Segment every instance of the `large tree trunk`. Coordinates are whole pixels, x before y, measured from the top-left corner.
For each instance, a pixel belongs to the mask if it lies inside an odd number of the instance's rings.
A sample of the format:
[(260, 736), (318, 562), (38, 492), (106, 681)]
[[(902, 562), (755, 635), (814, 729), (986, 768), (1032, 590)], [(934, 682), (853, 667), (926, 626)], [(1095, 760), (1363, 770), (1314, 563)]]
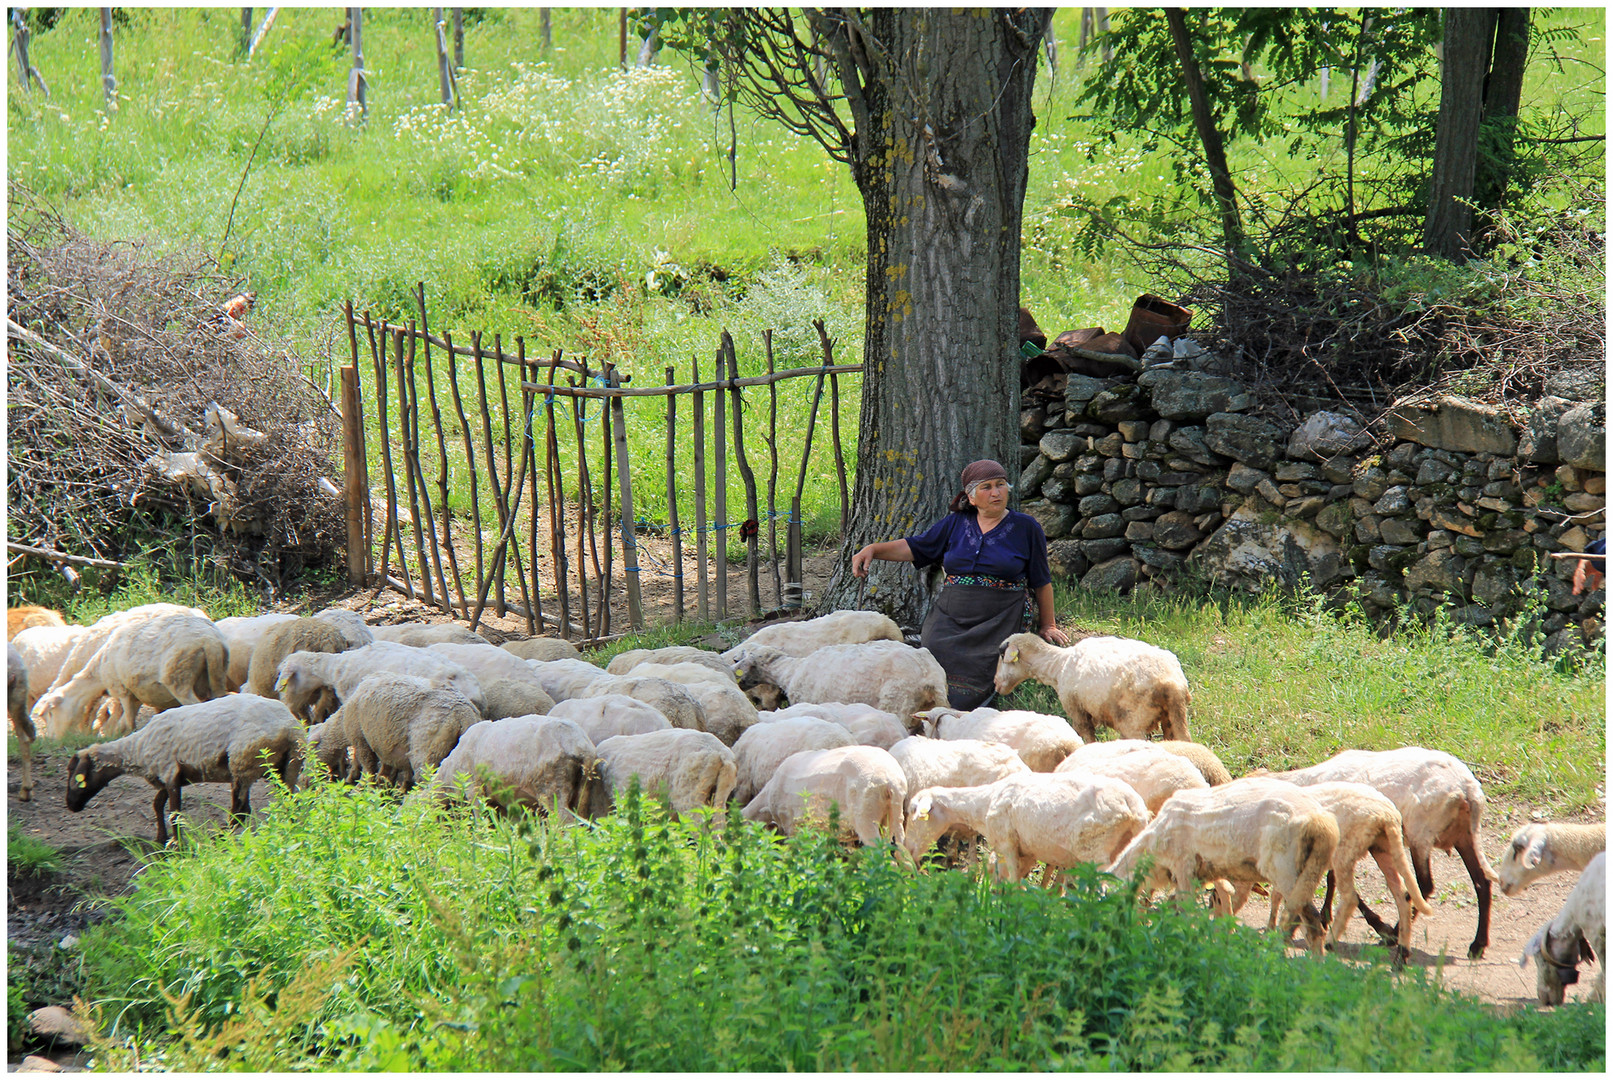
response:
[(1514, 158), (1515, 131), (1529, 47), (1530, 10), (1526, 8), (1498, 8), (1493, 53), (1485, 82), (1482, 121), (1493, 156), (1480, 164), (1475, 183), (1475, 204), (1482, 211), (1492, 211), (1504, 204)]
[(1444, 11), (1442, 86), (1423, 246), (1426, 253), (1453, 259), (1469, 254), (1472, 231), (1471, 201), (1473, 196), (1484, 77), (1488, 68), (1492, 34), (1496, 19), (1494, 9), (1455, 8)]
[(914, 534), (944, 515), (964, 464), (979, 458), (997, 458), (1014, 479), (1019, 472), (1019, 250), (1032, 116), (1032, 90), (1047, 12), (883, 9), (867, 12), (866, 36), (854, 32), (851, 48), (889, 66), (883, 77), (865, 83), (866, 116), (859, 116), (852, 169), (864, 202), (869, 250), (859, 458), (848, 529), (834, 574), (820, 605), (825, 609), (872, 608), (910, 626), (919, 624), (931, 599), (930, 583), (909, 564), (876, 562), (867, 580), (849, 575), (850, 556), (863, 544)]
[(1213, 192), (1219, 209), (1228, 274), (1233, 275), (1234, 258), (1243, 246), (1244, 236), (1237, 206), (1235, 186), (1231, 177), (1220, 132), (1215, 124), (1182, 9), (1166, 8), (1164, 13), (1183, 76), (1195, 125), (1211, 175)]

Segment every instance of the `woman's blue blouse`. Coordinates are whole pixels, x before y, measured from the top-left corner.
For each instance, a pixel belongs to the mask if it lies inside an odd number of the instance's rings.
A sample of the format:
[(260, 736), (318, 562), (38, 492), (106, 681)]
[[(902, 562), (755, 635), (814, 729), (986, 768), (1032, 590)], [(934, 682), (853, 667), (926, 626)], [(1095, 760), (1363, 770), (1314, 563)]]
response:
[(1009, 511), (996, 527), (982, 535), (976, 515), (959, 512), (950, 513), (922, 534), (905, 538), (912, 552), (915, 565), (921, 568), (940, 562), (947, 574), (983, 574), (1011, 580), (1024, 579), (1032, 590), (1051, 583), (1045, 534), (1037, 519), (1021, 512)]

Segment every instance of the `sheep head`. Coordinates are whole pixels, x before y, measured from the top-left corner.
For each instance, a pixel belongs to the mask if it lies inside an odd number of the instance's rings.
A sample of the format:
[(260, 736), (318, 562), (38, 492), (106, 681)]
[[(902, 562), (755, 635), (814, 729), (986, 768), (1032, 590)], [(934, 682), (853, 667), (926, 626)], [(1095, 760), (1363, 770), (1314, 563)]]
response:
[(71, 812), (81, 812), (89, 801), (108, 784), (126, 771), (122, 766), (110, 762), (102, 763), (98, 760), (99, 746), (92, 746), (71, 757), (67, 773), (66, 807)]
[(291, 653), (284, 659), (277, 670), (274, 690), (295, 716), (307, 722), (317, 716), (322, 719), (333, 711), (336, 696), (327, 679), (319, 657), (332, 654), (304, 651)]
[(776, 710), (785, 697), (781, 684), (784, 675), (778, 670), (779, 664), (795, 660), (778, 649), (768, 646), (758, 646), (745, 650), (734, 658), (734, 673), (739, 686), (760, 712)]
[(1005, 640), (1000, 646), (999, 659), (994, 679), (994, 685), (997, 692), (1007, 694), (1033, 675), (1027, 658), (1038, 647), (1048, 647), (1034, 634), (1015, 634)]

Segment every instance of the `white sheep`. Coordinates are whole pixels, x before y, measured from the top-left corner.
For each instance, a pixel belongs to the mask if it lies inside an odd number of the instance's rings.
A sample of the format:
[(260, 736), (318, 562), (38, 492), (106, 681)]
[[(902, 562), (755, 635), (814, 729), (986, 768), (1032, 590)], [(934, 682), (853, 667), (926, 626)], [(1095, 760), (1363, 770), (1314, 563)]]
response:
[(482, 635), (451, 622), (437, 623), (403, 623), (369, 626), (370, 631), (375, 641), (385, 641), (422, 648), (437, 643), (491, 644)]
[(124, 623), (111, 630), (104, 643), (73, 678), (43, 695), (36, 704), (36, 722), (44, 735), (58, 739), (67, 732), (88, 730), (92, 712), (103, 695), (112, 697), (121, 707), (121, 721), (131, 728), (142, 702), (158, 712), (207, 700), (227, 692), (227, 650), (223, 637), (207, 618), (186, 614), (169, 614)]
[(980, 834), (993, 854), (992, 870), (998, 880), (1021, 881), (1038, 862), (1045, 863), (1048, 882), (1064, 869), (1085, 862), (1106, 862), (1114, 858), (1146, 825), (1150, 816), (1140, 796), (1123, 781), (1095, 775), (1052, 775), (1024, 772), (982, 785), (955, 788), (931, 787), (912, 796), (906, 847), (916, 860), (944, 833), (958, 831)]
[(342, 748), (351, 747), (353, 766), (348, 779), (354, 779), (359, 770), (394, 782), (405, 791), (412, 787), (415, 777), (427, 767), (439, 765), (471, 726), (483, 721), (480, 711), (458, 691), (433, 684), (427, 679), (385, 671), (362, 679), (323, 727), (316, 746), (319, 757), (329, 765)]
[(434, 643), (425, 648), (469, 670), (483, 683), (495, 679), (515, 680), (528, 683), (538, 689), (542, 690), (542, 682), (527, 662), (498, 647), (486, 644), (454, 643)]
[(181, 787), (192, 782), (228, 782), (231, 786), (231, 813), (238, 824), (250, 811), (250, 786), (272, 769), (292, 791), (297, 787), (306, 745), (301, 725), (281, 702), (249, 695), (233, 694), (163, 711), (140, 730), (122, 738), (93, 745), (72, 756), (67, 773), (67, 809), (77, 813), (113, 779), (126, 773), (143, 777), (158, 791), (152, 807), (156, 815), (158, 844), (167, 845), (169, 834), (165, 811), (178, 815), (181, 808)]
[(451, 753), (440, 763), (428, 792), (445, 801), (461, 795), (485, 799), (501, 807), (519, 806), (584, 819), (608, 813), (611, 799), (599, 771), (595, 746), (577, 725), (565, 719), (547, 717), (516, 717), (479, 723), (467, 730)]
[(377, 639), (369, 626), (357, 612), (337, 607), (329, 607), (315, 614), (312, 618), (327, 622), (337, 627), (347, 639), (349, 648), (358, 648), (372, 643)]
[(985, 785), (1010, 776), (1031, 771), (1013, 747), (997, 742), (966, 739), (944, 740), (918, 735), (906, 737), (888, 750), (902, 768), (908, 784), (908, 799), (904, 809), (910, 817), (913, 796), (925, 788), (964, 788)]
[(617, 694), (631, 697), (651, 705), (663, 714), (674, 727), (696, 730), (708, 730), (705, 711), (699, 699), (690, 692), (693, 688), (650, 677), (630, 676), (605, 676), (587, 685), (577, 697), (583, 698)]
[(737, 687), (735, 676), (731, 666), (713, 667), (706, 664), (684, 661), (663, 662), (646, 660), (634, 665), (627, 671), (619, 674), (626, 675), (661, 678), (684, 685), (693, 685), (705, 683)]
[(812, 716), (838, 723), (851, 732), (854, 742), (887, 750), (910, 733), (903, 719), (893, 714), (864, 703), (827, 702), (793, 705), (784, 709), (758, 713), (758, 722), (801, 716)]
[(772, 777), (784, 760), (800, 752), (858, 745), (848, 729), (831, 721), (809, 716), (795, 716), (756, 725), (742, 733), (733, 746), (737, 772), (733, 796), (742, 804), (748, 803)]
[(204, 619), (208, 617), (202, 609), (162, 603), (139, 606), (108, 614), (89, 627), (87, 633), (79, 637), (62, 663), (56, 677), (47, 690), (58, 690), (77, 675), (102, 646), (113, 631), (120, 627), (148, 619), (176, 615), (190, 615)]
[(26, 708), (31, 712), (38, 699), (55, 681), (63, 665), (77, 643), (91, 632), (91, 628), (77, 625), (44, 625), (36, 624), (20, 630), (11, 640), (27, 669)]
[(671, 722), (654, 706), (634, 698), (619, 694), (606, 694), (595, 697), (570, 699), (555, 703), (547, 714), (555, 718), (566, 719), (578, 725), (596, 745), (610, 738), (622, 735), (633, 735), (671, 729)]
[(601, 774), (619, 806), (635, 775), (646, 795), (666, 800), (673, 814), (680, 815), (697, 806), (724, 807), (734, 789), (737, 768), (734, 752), (709, 733), (675, 728), (661, 731), (612, 737), (596, 745)]
[(965, 714), (946, 705), (915, 713), (914, 718), (920, 722), (922, 734), (939, 739), (974, 739), (1005, 744), (1013, 748), (1033, 772), (1052, 772), (1071, 753), (1082, 745), (1082, 741), (1064, 718), (1022, 710), (998, 710), (982, 706)]
[(901, 717), (948, 702), (945, 672), (927, 649), (914, 649), (901, 642), (875, 641), (858, 644), (826, 646), (805, 657), (792, 657), (768, 645), (749, 648), (735, 661), (735, 669), (744, 690), (776, 688), (793, 703), (865, 703)]
[(538, 679), (545, 690), (557, 703), (580, 696), (593, 682), (611, 677), (602, 669), (583, 659), (563, 658), (549, 661), (535, 660), (525, 661)]
[(1496, 871), (1502, 894), (1510, 897), (1519, 895), (1536, 880), (1555, 873), (1583, 869), (1595, 855), (1605, 851), (1607, 826), (1603, 823), (1585, 825), (1559, 822), (1525, 824), (1514, 833)]
[(759, 629), (743, 642), (721, 654), (722, 660), (737, 664), (742, 655), (757, 648), (770, 647), (787, 656), (799, 657), (808, 655), (822, 648), (835, 645), (849, 645), (884, 640), (903, 643), (904, 638), (897, 624), (887, 616), (877, 612), (847, 610), (834, 612), (811, 619), (774, 623)]
[(1035, 634), (1013, 634), (1002, 645), (994, 682), (997, 691), (1006, 695), (1028, 678), (1053, 687), (1069, 719), (1084, 742), (1095, 741), (1097, 725), (1111, 727), (1122, 738), (1146, 738), (1151, 730), (1158, 729), (1166, 739), (1189, 741), (1187, 707), (1191, 699), (1187, 680), (1173, 652), (1136, 640), (1105, 636), (1088, 637), (1064, 648), (1047, 643)]
[[(725, 745), (732, 746), (745, 731), (759, 722), (759, 716), (752, 702), (730, 677), (726, 684), (709, 680), (698, 680), (678, 683), (699, 705), (703, 715), (702, 724), (704, 730), (713, 734)], [(660, 676), (639, 673), (652, 671), (660, 665), (647, 665), (636, 666), (626, 678), (656, 678)], [(706, 670), (693, 665), (696, 670)]]
[(299, 652), (322, 653), (342, 653), (349, 649), (347, 638), (340, 628), (328, 621), (309, 618), (298, 618), (271, 625), (259, 633), (251, 655), (245, 687), (246, 692), (265, 697), (276, 697), (275, 686), (280, 665), (291, 654)]
[(581, 653), (572, 643), (563, 639), (548, 637), (532, 637), (524, 639), (505, 641), (500, 647), (521, 659), (545, 661), (560, 659), (581, 659)]
[(473, 674), (461, 666), (427, 649), (381, 641), (341, 653), (293, 653), (281, 663), (274, 689), (295, 713), (302, 714), (329, 690), (336, 702), (345, 702), (363, 679), (376, 673), (389, 672), (428, 678), (436, 685), (453, 689), (465, 696), (480, 710), (486, 703), (479, 682)]
[(691, 646), (669, 646), (660, 648), (627, 650), (612, 658), (606, 668), (609, 673), (620, 675), (628, 673), (641, 664), (661, 664), (666, 665), (686, 663), (702, 665), (733, 680), (733, 664), (715, 652)]
[[(1434, 896), (1430, 857), (1434, 848), (1459, 855), (1472, 881), (1478, 902), (1478, 927), (1468, 952), (1469, 959), (1481, 958), (1489, 940), (1492, 882), (1496, 877), (1479, 842), (1480, 823), (1487, 803), (1481, 786), (1466, 765), (1448, 753), (1417, 747), (1406, 747), (1388, 751), (1347, 750), (1313, 767), (1270, 773), (1271, 777), (1303, 785), (1336, 781), (1364, 783), (1386, 795), (1402, 815), (1403, 831), (1420, 893), (1426, 898)], [(1357, 906), (1371, 927), (1387, 940), (1397, 940), (1398, 932), (1383, 922), (1362, 900)]]
[[(1361, 859), (1370, 855), (1382, 873), (1399, 916), (1398, 933), (1394, 955), (1397, 965), (1409, 955), (1413, 913), (1433, 913), (1419, 889), (1403, 840), (1402, 816), (1387, 797), (1365, 784), (1336, 782), (1309, 785), (1303, 790), (1334, 816), (1339, 828), (1339, 840), (1329, 868), (1337, 885), (1337, 903), (1325, 941), (1326, 947), (1335, 947), (1354, 912), (1358, 896), (1354, 882), (1354, 869)], [(1273, 887), (1268, 930), (1274, 925), (1281, 892)], [(1241, 886), (1233, 904), (1236, 912), (1248, 890)]]
[(1210, 786), (1216, 786), (1230, 782), (1233, 778), (1227, 768), (1210, 748), (1200, 743), (1181, 740), (1164, 739), (1150, 744), (1156, 747), (1185, 758), (1191, 762)]
[(1307, 941), (1315, 956), (1322, 954), (1324, 933), (1311, 901), (1339, 843), (1339, 825), (1317, 800), (1295, 785), (1262, 777), (1199, 790), (1182, 790), (1166, 801), (1158, 813), (1106, 870), (1123, 878), (1131, 877), (1143, 855), (1154, 855), (1152, 867), (1142, 882), (1144, 889), (1173, 888), (1179, 897), (1193, 897), (1195, 879), (1215, 884), (1217, 909), (1231, 917), (1232, 885), (1268, 882), (1282, 895), (1283, 931), (1286, 935), (1297, 922), (1304, 922)]
[(1141, 796), (1150, 813), (1156, 813), (1170, 796), (1181, 790), (1205, 789), (1210, 786), (1195, 766), (1186, 758), (1162, 749), (1148, 741), (1123, 739), (1082, 745), (1062, 761), (1053, 772), (1060, 774), (1081, 771), (1107, 776), (1126, 782)]
[[(36, 732), (28, 711), (28, 692), (30, 673), (23, 657), (14, 642), (8, 642), (7, 652), (8, 708), (9, 721), (21, 749), (23, 765), (19, 796), (20, 801), (30, 801), (32, 788), (32, 745)], [(45, 630), (51, 627), (37, 627)]]
[(250, 663), (255, 648), (263, 632), (275, 625), (297, 621), (298, 616), (290, 613), (266, 613), (254, 616), (224, 618), (216, 621), (215, 626), (225, 638), (228, 654), (228, 677), (231, 691), (239, 691), (247, 682)]
[(1594, 959), (1598, 965), (1597, 978), (1588, 999), (1593, 1002), (1605, 1002), (1606, 930), (1606, 853), (1597, 853), (1587, 864), (1573, 889), (1555, 917), (1532, 936), (1519, 960), (1520, 968), (1533, 956), (1537, 966), (1537, 998), (1542, 1005), (1555, 1007), (1564, 1003), (1565, 987), (1578, 981), (1577, 965), (1582, 959)]
[(743, 818), (772, 825), (788, 835), (807, 822), (827, 822), (832, 805), (839, 807), (841, 839), (855, 839), (865, 845), (880, 845), (886, 836), (900, 846), (904, 835), (905, 775), (888, 752), (867, 746), (848, 746), (794, 754), (782, 763), (758, 793), (744, 807)]
[(547, 715), (555, 706), (554, 700), (535, 683), (519, 680), (493, 678), (486, 680), (480, 680), (484, 698), (482, 710), (485, 719), (494, 720), (516, 716), (537, 715)]

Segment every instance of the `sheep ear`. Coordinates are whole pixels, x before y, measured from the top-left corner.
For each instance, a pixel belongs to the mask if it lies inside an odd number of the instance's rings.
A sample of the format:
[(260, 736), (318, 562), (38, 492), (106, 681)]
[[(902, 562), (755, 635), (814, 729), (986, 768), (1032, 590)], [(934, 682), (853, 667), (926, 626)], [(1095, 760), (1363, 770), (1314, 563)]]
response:
[(1012, 647), (1005, 653), (1004, 658), (1008, 663), (1014, 663), (1018, 662), (1019, 656), (1019, 651), (1017, 647)]
[(1526, 869), (1532, 869), (1538, 865), (1542, 858), (1546, 844), (1546, 837), (1543, 832), (1533, 839), (1523, 854), (1520, 860), (1522, 866)]

